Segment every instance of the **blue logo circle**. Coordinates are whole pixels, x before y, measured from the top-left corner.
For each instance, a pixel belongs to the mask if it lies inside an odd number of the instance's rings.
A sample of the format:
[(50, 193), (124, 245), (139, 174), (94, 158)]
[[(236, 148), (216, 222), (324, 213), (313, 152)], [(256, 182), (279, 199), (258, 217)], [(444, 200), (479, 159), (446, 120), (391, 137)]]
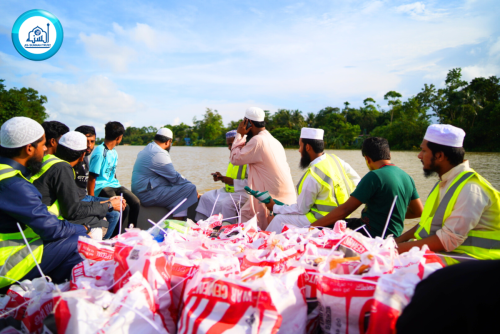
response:
[(23, 13), (16, 21), (12, 29), (12, 39), (14, 46), (19, 53), (24, 57), (31, 60), (38, 61), (48, 59), (58, 52), (62, 44), (64, 35), (61, 23), (52, 13), (44, 10), (35, 9)]

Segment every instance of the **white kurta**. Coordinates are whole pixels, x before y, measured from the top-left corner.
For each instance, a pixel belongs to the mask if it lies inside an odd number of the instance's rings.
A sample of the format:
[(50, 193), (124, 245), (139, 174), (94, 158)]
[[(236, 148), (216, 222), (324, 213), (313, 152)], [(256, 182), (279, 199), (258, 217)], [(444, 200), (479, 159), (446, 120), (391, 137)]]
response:
[[(248, 199), (248, 195), (243, 188), (248, 185), (247, 179), (241, 180), (237, 179), (233, 179), (234, 193), (227, 192), (224, 187), (206, 192), (201, 197), (196, 211), (208, 217), (211, 216), (213, 209), (213, 214), (217, 214), (222, 213), (224, 219), (238, 216), (236, 207), (242, 207)], [(233, 219), (224, 222), (233, 223), (237, 223), (237, 219)]]
[[(309, 174), (304, 181), (301, 194), (299, 195), (295, 204), (282, 206), (274, 205), (273, 210), (277, 214), (273, 219), (266, 230), (272, 232), (281, 233), (282, 228), (284, 223), (300, 227), (305, 227), (310, 226), (310, 223), (306, 216), (316, 200), (327, 200), (329, 195), (329, 189), (323, 186), (315, 180), (313, 176)], [(346, 162), (339, 158), (342, 166), (346, 172), (347, 176), (357, 185), (361, 179), (352, 167)], [(320, 162), (326, 158), (326, 153), (311, 162), (310, 167)]]

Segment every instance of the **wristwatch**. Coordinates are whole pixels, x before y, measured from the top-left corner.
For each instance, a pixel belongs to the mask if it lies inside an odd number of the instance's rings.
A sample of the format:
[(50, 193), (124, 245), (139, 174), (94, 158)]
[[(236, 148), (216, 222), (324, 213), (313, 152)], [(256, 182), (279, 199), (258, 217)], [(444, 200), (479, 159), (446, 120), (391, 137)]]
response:
[(83, 226), (87, 229), (87, 233), (88, 235), (91, 231), (91, 227), (86, 223), (83, 224)]
[(113, 210), (113, 206), (111, 202), (110, 201), (106, 203), (108, 203), (108, 212), (112, 212)]

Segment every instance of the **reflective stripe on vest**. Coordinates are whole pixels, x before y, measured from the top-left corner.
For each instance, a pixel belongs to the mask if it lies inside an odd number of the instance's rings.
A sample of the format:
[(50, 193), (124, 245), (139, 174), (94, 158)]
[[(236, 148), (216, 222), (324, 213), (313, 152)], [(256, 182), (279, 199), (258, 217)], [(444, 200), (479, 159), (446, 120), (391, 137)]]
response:
[[(30, 178), (30, 182), (33, 183), (37, 180), (55, 164), (61, 162), (67, 162), (56, 157), (52, 155), (45, 155), (42, 161), (42, 167), (40, 171), (35, 175)], [(50, 213), (55, 215), (59, 219), (63, 219), (65, 218), (60, 215), (60, 208), (57, 198), (56, 201), (49, 206), (47, 208)], [(73, 171), (74, 175), (75, 175), (74, 169)]]
[[(231, 163), (229, 163), (228, 168), (226, 174), (226, 176), (232, 178), (234, 181), (234, 179), (243, 180), (247, 178), (247, 165), (239, 166), (234, 165)], [(234, 193), (234, 187), (235, 186), (226, 184), (225, 187), (226, 191), (230, 193)]]
[[(15, 233), (8, 233), (0, 234), (0, 266), (2, 266), (2, 277), (0, 277), (0, 288), (8, 286), (18, 281), (28, 274), (36, 265), (34, 260), (25, 244), (20, 232)], [(31, 247), (37, 261), (41, 262), (43, 251), (43, 242), (40, 238), (31, 228), (28, 227), (23, 231)], [(0, 181), (6, 179), (19, 175), (27, 181), (19, 170), (17, 170), (8, 165), (0, 164)]]
[[(488, 195), (492, 203), (488, 210), (492, 210), (496, 217), (500, 216), (500, 192), (493, 188), (490, 183), (474, 171), (468, 171), (460, 174), (455, 178), (443, 197), (439, 204), (439, 187), (435, 186), (431, 192), (425, 204), (424, 210), (418, 228), (414, 235), (418, 239), (422, 239), (436, 234), (436, 232), (444, 226), (446, 219), (450, 216), (459, 195), (465, 185), (469, 180), (474, 179)], [(478, 259), (500, 259), (500, 220), (492, 222), (495, 229), (491, 230), (470, 230), (466, 239), (460, 246), (453, 250), (453, 254), (456, 254), (462, 257), (470, 257)], [(460, 260), (449, 257), (445, 257), (446, 264), (452, 264), (460, 262)]]
[(320, 200), (316, 199), (310, 211), (306, 216), (311, 223), (325, 216), (338, 206), (346, 202), (354, 188), (354, 184), (347, 176), (338, 159), (335, 155), (326, 155), (324, 159), (309, 168), (302, 177), (297, 185), (297, 193), (300, 195), (302, 191), (302, 187), (307, 175), (313, 176), (320, 184), (320, 185), (329, 189), (329, 197), (325, 200)]

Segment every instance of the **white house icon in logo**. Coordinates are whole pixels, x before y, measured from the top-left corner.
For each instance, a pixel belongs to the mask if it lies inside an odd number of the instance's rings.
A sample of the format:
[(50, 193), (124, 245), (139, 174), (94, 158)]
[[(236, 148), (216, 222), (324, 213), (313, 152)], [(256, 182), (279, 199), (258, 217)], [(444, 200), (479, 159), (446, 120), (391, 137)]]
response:
[(50, 44), (49, 46), (40, 46), (42, 45), (36, 43), (49, 43), (49, 28), (50, 24), (48, 22), (47, 25), (47, 31), (44, 31), (41, 27), (37, 26), (28, 33), (28, 39), (25, 41), (33, 43), (31, 47), (27, 45), (24, 47), (29, 48), (50, 48)]

